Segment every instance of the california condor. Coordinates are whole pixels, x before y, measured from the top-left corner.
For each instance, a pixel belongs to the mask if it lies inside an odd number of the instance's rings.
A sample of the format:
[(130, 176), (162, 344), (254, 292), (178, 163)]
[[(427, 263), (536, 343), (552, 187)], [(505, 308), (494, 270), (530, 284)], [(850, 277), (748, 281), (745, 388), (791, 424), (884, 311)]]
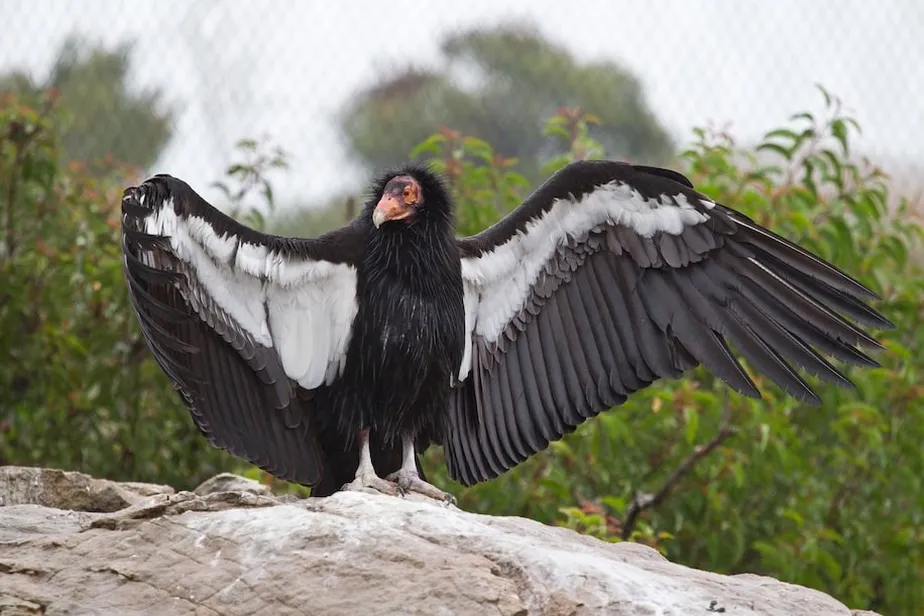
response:
[(315, 239), (274, 236), (256, 231), (219, 212), (181, 180), (161, 174), (125, 191), (122, 203), (124, 270), (141, 329), (156, 359), (175, 386), (207, 440), (282, 479), (310, 486), (314, 495), (324, 496), (346, 487), (369, 487), (392, 494), (416, 491), (437, 498), (450, 498), (422, 478), (417, 455), (431, 444), (443, 445), (450, 476), (466, 486), (497, 477), (594, 416), (661, 378), (676, 378), (701, 363), (739, 393), (757, 398), (760, 392), (730, 350), (729, 341), (752, 366), (797, 399), (819, 404), (817, 396), (795, 368), (845, 387), (852, 383), (820, 353), (850, 364), (878, 365), (858, 348), (880, 345), (853, 323), (891, 329), (891, 323), (863, 302), (877, 296), (847, 274), (731, 209), (704, 197), (685, 176), (670, 170), (608, 161), (575, 162), (557, 173), (497, 224), (472, 237), (455, 238), (453, 200), (439, 175), (414, 165), (379, 177), (361, 214), (346, 226)]

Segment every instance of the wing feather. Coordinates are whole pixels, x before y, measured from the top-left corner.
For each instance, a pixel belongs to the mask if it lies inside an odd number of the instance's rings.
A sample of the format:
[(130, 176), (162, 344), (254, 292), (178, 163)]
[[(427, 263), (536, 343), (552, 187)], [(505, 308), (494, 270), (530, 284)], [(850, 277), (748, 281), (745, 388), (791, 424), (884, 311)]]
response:
[(183, 182), (163, 174), (125, 191), (122, 204), (122, 241), (124, 273), (141, 330), (158, 364), (171, 380), (192, 415), (196, 427), (213, 443), (281, 478), (311, 486), (322, 478), (323, 464), (315, 431), (318, 411), (311, 396), (299, 394), (329, 386), (341, 371), (356, 311), (355, 262), (359, 242), (351, 226), (314, 240), (276, 237), (246, 228), (212, 207)]
[(496, 477), (596, 415), (661, 378), (676, 378), (700, 363), (744, 396), (759, 397), (760, 392), (732, 349), (791, 396), (816, 405), (820, 400), (799, 369), (839, 386), (852, 386), (848, 378), (822, 355), (858, 365), (877, 365), (857, 347), (879, 347), (875, 339), (853, 322), (886, 329), (892, 324), (864, 302), (877, 296), (854, 279), (809, 252), (763, 228), (746, 217), (697, 193), (685, 176), (669, 170), (598, 161), (576, 163), (559, 172), (503, 220), (479, 234), (459, 241), (466, 300), (467, 351), (453, 395), (443, 440), (451, 476), (468, 485)]

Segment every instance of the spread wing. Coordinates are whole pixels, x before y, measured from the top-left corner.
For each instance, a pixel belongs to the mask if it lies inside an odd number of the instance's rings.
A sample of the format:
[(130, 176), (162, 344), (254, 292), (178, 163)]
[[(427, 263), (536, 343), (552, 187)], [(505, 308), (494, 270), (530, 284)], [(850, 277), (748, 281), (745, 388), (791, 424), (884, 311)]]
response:
[(322, 466), (315, 431), (314, 391), (335, 381), (342, 369), (356, 311), (356, 257), (361, 241), (356, 228), (349, 226), (317, 239), (284, 238), (260, 233), (240, 224), (211, 206), (181, 180), (160, 174), (124, 192), (122, 204), (122, 245), (126, 280), (143, 335), (161, 368), (166, 372), (192, 414), (195, 423), (210, 442), (282, 478), (311, 486), (321, 478)]
[(851, 321), (884, 329), (892, 325), (863, 302), (877, 296), (833, 266), (756, 224), (750, 219), (697, 193), (687, 178), (673, 171), (605, 161), (575, 163), (560, 171), (503, 220), (477, 235), (459, 240), (465, 292), (467, 339), (459, 386), (454, 391), (443, 443), (451, 476), (467, 485), (496, 477), (602, 411), (626, 401), (627, 396), (661, 378), (674, 378), (701, 363), (740, 393), (757, 398), (760, 392), (732, 354), (729, 343), (756, 369), (798, 399), (818, 404), (819, 399), (795, 368), (847, 387), (852, 383), (821, 354), (856, 365), (878, 365), (856, 347), (879, 345)]

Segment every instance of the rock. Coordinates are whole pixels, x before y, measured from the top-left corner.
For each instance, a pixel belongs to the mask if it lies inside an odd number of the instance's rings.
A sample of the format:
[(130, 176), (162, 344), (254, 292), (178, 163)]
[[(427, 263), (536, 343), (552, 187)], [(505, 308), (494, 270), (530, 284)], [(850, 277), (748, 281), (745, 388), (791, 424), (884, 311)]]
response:
[(96, 479), (82, 473), (31, 467), (0, 466), (0, 506), (24, 504), (35, 504), (47, 507), (77, 511), (104, 512), (118, 511), (156, 494), (171, 494), (175, 491), (168, 486), (130, 482), (124, 483)]
[(0, 594), (0, 615), (5, 616), (21, 616), (40, 615), (43, 613), (41, 604), (25, 601), (21, 601), (13, 598), (5, 598)]
[[(265, 494), (232, 490), (223, 478), (216, 493), (158, 492), (115, 512), (64, 511), (41, 504), (22, 504), (22, 489), (16, 498), (0, 493), (0, 498), (18, 503), (0, 509), (0, 614), (115, 614), (129, 616), (136, 614), (316, 614), (553, 615), (690, 614), (769, 615), (851, 615), (849, 608), (823, 593), (756, 575), (721, 576), (671, 563), (654, 550), (634, 543), (609, 544), (570, 531), (519, 518), (476, 515), (419, 498), (345, 492), (327, 498), (285, 502)], [(79, 487), (86, 476), (66, 473)]]
[(194, 491), (195, 494), (202, 495), (223, 492), (247, 492), (263, 496), (272, 496), (273, 494), (270, 487), (254, 480), (230, 473), (222, 473), (207, 480), (198, 486)]

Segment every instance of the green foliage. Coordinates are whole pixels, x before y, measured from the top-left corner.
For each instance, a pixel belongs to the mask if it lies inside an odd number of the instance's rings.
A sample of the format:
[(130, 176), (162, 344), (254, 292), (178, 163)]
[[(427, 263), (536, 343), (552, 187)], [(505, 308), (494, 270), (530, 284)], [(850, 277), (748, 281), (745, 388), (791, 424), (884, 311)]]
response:
[[(829, 96), (825, 117), (801, 113), (785, 128), (770, 132), (757, 150), (741, 150), (729, 136), (700, 130), (683, 158), (686, 172), (703, 192), (746, 213), (839, 265), (883, 294), (882, 308), (898, 329), (883, 334), (882, 368), (849, 371), (857, 391), (840, 390), (813, 381), (825, 404), (806, 408), (761, 379), (764, 400), (753, 401), (729, 392), (702, 369), (685, 379), (655, 384), (615, 410), (601, 415), (505, 476), (463, 492), (447, 479), (439, 450), (429, 450), (425, 461), (429, 477), (458, 495), (462, 507), (473, 511), (526, 516), (618, 542), (623, 536), (655, 546), (673, 560), (713, 571), (761, 573), (828, 591), (852, 606), (893, 614), (915, 614), (924, 600), (919, 582), (924, 575), (924, 463), (919, 446), (924, 439), (923, 267), (912, 259), (923, 235), (903, 202), (891, 207), (886, 176), (849, 155), (856, 127)], [(122, 188), (138, 179), (133, 169), (115, 166), (91, 175), (81, 164), (62, 164), (61, 138), (67, 117), (46, 98), (33, 100), (8, 95), (0, 99), (0, 350), (6, 360), (0, 375), (0, 464), (30, 464), (75, 469), (110, 478), (162, 482), (188, 489), (215, 472), (232, 469), (265, 480), (265, 475), (208, 446), (140, 338), (121, 272), (117, 207)], [(475, 233), (517, 205), (535, 184), (511, 156), (483, 140), (447, 128), (422, 142), (415, 152), (446, 172), (459, 204), (459, 233)], [(241, 143), (243, 161), (229, 168), (223, 189), (233, 213), (253, 226), (277, 227), (279, 220), (256, 218), (253, 201), (273, 202), (265, 175), (283, 164), (283, 154), (254, 142)], [(546, 125), (545, 139), (559, 144), (546, 157), (540, 179), (572, 159), (602, 157), (603, 148), (593, 134), (595, 118), (574, 107), (560, 110)], [(304, 492), (274, 481), (277, 489)]]
[[(8, 91), (33, 97), (44, 91), (54, 91), (66, 113), (58, 112), (60, 154), (64, 162), (78, 161), (85, 164), (108, 160), (143, 167), (151, 166), (170, 139), (172, 131), (170, 114), (162, 109), (159, 91), (133, 92), (127, 81), (131, 45), (122, 45), (113, 50), (90, 46), (75, 39), (69, 39), (64, 43), (48, 78), (43, 83), (34, 83), (28, 75), (16, 72), (0, 77), (0, 92)], [(105, 173), (107, 164), (103, 161), (101, 172)]]
[(548, 139), (542, 133), (543, 121), (561, 107), (580, 106), (597, 114), (601, 122), (590, 130), (613, 156), (644, 159), (650, 162), (665, 162), (674, 149), (668, 136), (647, 107), (639, 81), (622, 67), (610, 62), (580, 64), (569, 52), (529, 28), (506, 26), (493, 29), (479, 29), (450, 36), (443, 41), (442, 48), (446, 69), (441, 71), (412, 68), (358, 94), (342, 120), (342, 128), (353, 154), (370, 169), (378, 170), (398, 163), (411, 148), (444, 124), (479, 139), (489, 139), (499, 154), (517, 159), (516, 170), (535, 181), (541, 174), (540, 167), (554, 154)]
[[(288, 168), (286, 152), (280, 146), (272, 146), (266, 142), (250, 139), (242, 139), (235, 146), (243, 157), (242, 161), (231, 164), (226, 171), (227, 180), (214, 181), (212, 186), (220, 190), (230, 205), (228, 215), (253, 228), (263, 230), (267, 224), (267, 214), (274, 215), (276, 206), (272, 185), (268, 176), (271, 171)], [(248, 199), (254, 192), (258, 193), (259, 203), (265, 207), (257, 207)]]
[(189, 488), (213, 474), (231, 466), (230, 458), (210, 447), (198, 433), (165, 376), (151, 358), (131, 310), (122, 273), (118, 211), (123, 187), (138, 179), (132, 169), (115, 165), (91, 174), (79, 163), (62, 164), (60, 135), (66, 131), (66, 121), (50, 97), (24, 98), (8, 94), (0, 97), (0, 280), (0, 355), (5, 359), (0, 376), (0, 464), (40, 465), (79, 470), (116, 479), (157, 481)]
[[(924, 270), (907, 256), (924, 236), (904, 202), (890, 210), (887, 178), (878, 170), (849, 156), (856, 125), (825, 92), (826, 117), (799, 113), (786, 128), (769, 132), (755, 152), (738, 149), (730, 136), (697, 130), (692, 147), (682, 155), (687, 173), (702, 192), (745, 213), (850, 272), (883, 296), (880, 306), (898, 329), (880, 334), (887, 350), (878, 355), (882, 368), (847, 371), (858, 389), (844, 390), (809, 379), (824, 401), (820, 408), (794, 402), (768, 381), (755, 377), (765, 396), (757, 402), (729, 391), (701, 368), (684, 380), (657, 383), (618, 408), (605, 413), (504, 476), (460, 493), (460, 507), (485, 513), (519, 515), (566, 526), (615, 542), (626, 536), (656, 547), (674, 561), (713, 571), (761, 573), (824, 590), (852, 606), (896, 614), (920, 613), (924, 592), (918, 581), (924, 577), (924, 419), (924, 307)], [(425, 140), (418, 149), (449, 174), (460, 204), (460, 233), (478, 232), (515, 205), (533, 188), (484, 142), (446, 130)], [(583, 115), (563, 111), (547, 125), (549, 131), (569, 141), (570, 152), (555, 163), (602, 154), (588, 139)], [(447, 490), (456, 487), (445, 476), (441, 451), (427, 452), (427, 473)]]
[[(226, 179), (214, 182), (212, 186), (218, 188), (229, 205), (228, 214), (242, 223), (256, 229), (285, 236), (316, 237), (341, 226), (355, 217), (358, 211), (358, 199), (352, 195), (331, 199), (325, 207), (294, 208), (282, 213), (277, 211), (270, 175), (274, 172), (288, 169), (287, 154), (284, 150), (265, 141), (245, 139), (238, 142), (236, 146), (242, 158), (241, 162), (232, 164), (225, 172)], [(234, 189), (228, 184), (237, 184)]]

